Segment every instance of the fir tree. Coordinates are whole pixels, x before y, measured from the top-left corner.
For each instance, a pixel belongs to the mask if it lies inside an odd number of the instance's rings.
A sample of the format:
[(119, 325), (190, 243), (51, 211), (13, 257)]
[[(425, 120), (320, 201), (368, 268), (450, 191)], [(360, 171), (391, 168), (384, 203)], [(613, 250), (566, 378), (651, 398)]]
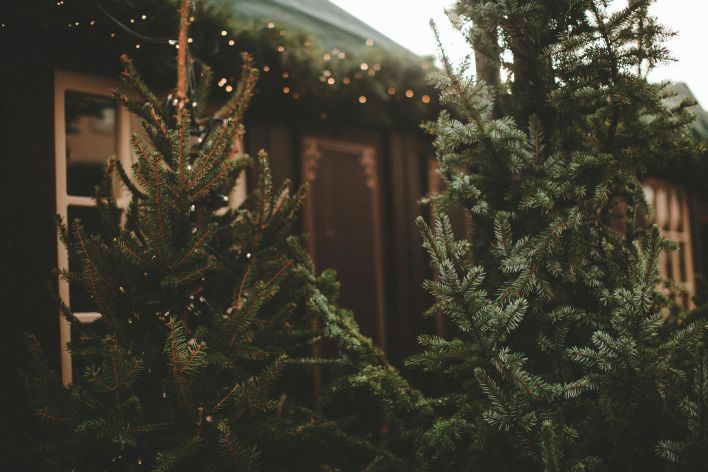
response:
[(470, 75), (468, 62), (456, 69), (442, 52), (443, 69), (433, 77), (448, 110), (427, 127), (434, 136), (439, 169), (448, 189), (432, 200), (439, 213), (459, 205), (473, 218), (470, 240), (456, 240), (449, 220), (443, 213), (432, 228), (418, 220), (437, 278), (425, 284), (437, 301), (431, 312), (442, 312), (456, 329), (450, 340), (428, 335), (420, 338), (425, 350), (408, 364), (445, 375), (448, 391), (440, 399), (439, 417), (425, 434), (421, 449), (425, 470), (647, 470), (669, 467), (664, 459), (692, 465), (695, 471), (705, 450), (705, 364), (699, 348), (705, 327), (704, 321), (665, 327), (666, 302), (655, 292), (657, 255), (672, 246), (641, 221), (646, 209), (641, 182), (655, 163), (691, 152), (688, 101), (670, 110), (662, 104), (666, 84), (649, 83), (646, 73), (669, 56), (662, 42), (671, 35), (648, 14), (650, 0), (633, 0), (612, 10), (608, 1), (457, 1), (450, 14), (473, 46), (478, 76)]
[[(44, 435), (38, 442), (37, 467), (49, 470), (273, 470), (410, 470), (395, 450), (410, 450), (414, 435), (405, 433), (395, 418), (422, 418), (426, 401), (399, 376), (369, 339), (361, 335), (351, 313), (336, 306), (338, 286), (332, 270), (317, 274), (299, 239), (290, 233), (304, 193), (292, 191), (288, 181), (276, 191), (273, 187), (266, 153), (257, 155), (259, 181), (244, 203), (236, 208), (228, 207), (228, 197), (239, 173), (252, 162), (248, 156), (235, 157), (244, 130), (243, 117), (258, 76), (248, 55), (243, 56), (243, 74), (232, 98), (212, 115), (204, 115), (211, 75), (207, 67), (200, 69), (201, 85), (197, 90), (186, 88), (188, 0), (182, 0), (178, 85), (166, 102), (159, 99), (142, 80), (126, 56), (123, 78), (139, 97), (137, 102), (117, 93), (116, 97), (143, 120), (144, 136), (133, 134), (132, 143), (137, 159), (131, 170), (110, 161), (95, 199), (102, 220), (99, 232), (88, 235), (81, 221), (59, 222), (59, 234), (69, 253), (71, 270), (61, 271), (61, 277), (87, 291), (102, 317), (93, 324), (81, 324), (63, 301), (60, 308), (73, 329), (69, 347), (75, 367), (73, 382), (64, 388), (45, 363), (35, 338), (27, 340), (36, 363), (27, 373), (27, 386)], [(131, 203), (124, 215), (111, 194), (115, 174), (131, 192)], [(328, 338), (334, 346), (330, 357), (312, 357), (311, 347)], [(314, 391), (320, 398), (313, 402), (313, 379), (320, 380)]]

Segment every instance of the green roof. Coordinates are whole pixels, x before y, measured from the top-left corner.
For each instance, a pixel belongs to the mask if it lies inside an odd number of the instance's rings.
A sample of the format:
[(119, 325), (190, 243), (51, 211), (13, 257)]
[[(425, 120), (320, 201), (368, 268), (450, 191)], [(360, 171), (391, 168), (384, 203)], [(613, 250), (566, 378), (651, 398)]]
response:
[(255, 21), (265, 23), (273, 22), (278, 27), (291, 27), (310, 34), (319, 40), (324, 49), (338, 48), (349, 53), (361, 53), (367, 46), (367, 40), (373, 40), (374, 44), (389, 52), (412, 57), (416, 57), (413, 53), (328, 0), (209, 0), (209, 4), (223, 8), (232, 9), (237, 20)]

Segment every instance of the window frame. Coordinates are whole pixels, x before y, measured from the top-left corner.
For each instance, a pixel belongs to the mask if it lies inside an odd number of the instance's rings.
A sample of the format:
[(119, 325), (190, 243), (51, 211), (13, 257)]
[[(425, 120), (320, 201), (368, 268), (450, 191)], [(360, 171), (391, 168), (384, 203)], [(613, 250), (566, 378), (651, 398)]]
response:
[[(54, 78), (54, 117), (56, 212), (67, 223), (69, 206), (96, 207), (93, 197), (70, 195), (68, 191), (66, 143), (65, 92), (70, 91), (113, 99), (112, 89), (123, 92), (121, 82), (110, 78), (55, 69)], [(123, 104), (116, 100), (116, 157), (123, 163), (128, 173), (133, 162), (130, 142), (132, 131), (131, 114)], [(60, 326), (59, 330), (60, 344), (60, 359), (62, 382), (67, 385), (72, 379), (72, 367), (71, 356), (66, 345), (71, 339), (71, 325), (60, 313)], [(68, 269), (69, 260), (67, 251), (57, 235), (57, 268)], [(70, 291), (68, 282), (58, 276), (58, 291), (60, 298), (70, 306)], [(124, 186), (116, 197), (116, 202), (119, 208), (126, 209), (130, 201), (131, 194)], [(78, 321), (89, 324), (102, 316), (96, 312), (79, 312), (74, 314)]]
[(649, 221), (658, 225), (662, 237), (683, 246), (683, 250), (667, 251), (662, 251), (659, 256), (658, 268), (660, 281), (671, 280), (679, 290), (685, 291), (686, 295), (685, 301), (662, 289), (664, 293), (673, 298), (676, 303), (686, 310), (691, 310), (694, 306), (693, 298), (695, 294), (695, 273), (693, 252), (692, 224), (689, 194), (685, 187), (657, 177), (650, 177), (643, 182), (643, 189), (649, 209)]

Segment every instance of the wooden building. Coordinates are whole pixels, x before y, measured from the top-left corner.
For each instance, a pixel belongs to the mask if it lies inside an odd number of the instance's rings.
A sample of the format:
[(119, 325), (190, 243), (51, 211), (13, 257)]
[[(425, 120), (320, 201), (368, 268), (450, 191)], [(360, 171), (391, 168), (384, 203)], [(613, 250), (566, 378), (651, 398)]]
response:
[[(416, 335), (442, 328), (421, 315), (430, 303), (421, 285), (429, 270), (414, 218), (427, 210), (418, 205), (419, 198), (437, 187), (429, 139), (420, 132), (419, 122), (436, 117), (438, 107), (425, 78), (432, 59), (416, 56), (326, 0), (205, 0), (195, 14), (192, 51), (215, 68), (215, 100), (223, 100), (231, 93), (239, 66), (239, 50), (253, 51), (262, 73), (259, 89), (247, 117), (246, 147), (251, 154), (264, 147), (272, 156), (275, 181), (291, 178), (297, 184), (309, 183), (311, 193), (303, 210), (300, 229), (310, 235), (310, 251), (319, 269), (335, 267), (342, 283), (341, 304), (353, 309), (364, 333), (371, 336), (397, 364), (416, 350)], [(139, 125), (129, 113), (110, 98), (110, 88), (119, 86), (120, 53), (129, 52), (151, 83), (167, 92), (173, 83), (175, 11), (167, 0), (134, 1), (72, 2), (33, 0), (15, 3), (0, 12), (0, 192), (3, 261), (2, 312), (4, 340), (0, 343), (0, 366), (7, 400), (0, 401), (0, 421), (21, 428), (27, 414), (18, 368), (24, 363), (23, 333), (37, 333), (54, 367), (59, 369), (61, 340), (58, 310), (52, 292), (58, 290), (89, 321), (91, 308), (79, 292), (59, 283), (52, 269), (67, 262), (56, 236), (54, 214), (82, 218), (90, 225), (93, 204), (90, 197), (99, 165), (112, 154), (130, 162), (129, 136)], [(658, 178), (648, 182), (647, 193), (656, 209), (656, 218), (670, 237), (678, 237), (685, 248), (678, 259), (667, 255), (661, 272), (693, 290), (691, 274), (708, 269), (705, 240), (708, 224), (705, 191), (684, 187), (679, 178)]]
[[(432, 331), (432, 322), (419, 316), (429, 304), (421, 285), (427, 271), (427, 263), (413, 219), (422, 212), (417, 201), (427, 192), (430, 144), (417, 125), (437, 113), (425, 75), (431, 59), (419, 58), (326, 0), (216, 1), (200, 3), (192, 30), (194, 55), (214, 66), (216, 83), (214, 100), (224, 100), (233, 89), (240, 65), (239, 50), (253, 51), (261, 73), (260, 85), (247, 118), (246, 149), (253, 154), (262, 148), (270, 152), (276, 183), (287, 178), (311, 187), (299, 228), (310, 235), (309, 248), (319, 269), (335, 267), (342, 283), (341, 305), (353, 308), (364, 333), (371, 336), (398, 363), (416, 349), (416, 334)], [(151, 83), (166, 93), (173, 83), (175, 13), (169, 1), (151, 1), (141, 10), (121, 1), (78, 6), (37, 1), (32, 6), (16, 4), (0, 14), (0, 137), (4, 272), (2, 307), (6, 342), (0, 343), (2, 376), (7, 380), (0, 415), (7, 424), (21, 424), (27, 417), (18, 370), (25, 361), (23, 334), (37, 333), (53, 367), (67, 375), (68, 356), (61, 367), (61, 346), (69, 334), (61, 326), (54, 294), (57, 290), (87, 322), (95, 318), (90, 302), (81, 292), (58, 280), (52, 269), (67, 265), (66, 252), (57, 239), (54, 215), (82, 219), (89, 229), (94, 215), (92, 195), (101, 164), (112, 155), (131, 162), (130, 134), (140, 129), (137, 119), (110, 97), (111, 88), (119, 87), (120, 54), (128, 52)], [(129, 196), (116, 187), (118, 201), (127, 204)]]

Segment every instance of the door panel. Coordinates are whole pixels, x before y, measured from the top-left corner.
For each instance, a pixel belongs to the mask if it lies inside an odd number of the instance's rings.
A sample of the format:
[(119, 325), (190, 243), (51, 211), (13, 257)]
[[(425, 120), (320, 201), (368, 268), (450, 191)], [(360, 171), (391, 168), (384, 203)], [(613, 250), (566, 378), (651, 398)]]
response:
[(304, 211), (305, 227), (310, 236), (310, 252), (318, 269), (333, 268), (337, 270), (338, 278), (342, 284), (341, 305), (353, 310), (363, 333), (372, 337), (382, 349), (386, 349), (386, 331), (385, 326), (381, 210), (379, 168), (379, 158), (373, 146), (343, 142), (329, 139), (305, 138), (303, 142), (303, 177), (309, 186)]

